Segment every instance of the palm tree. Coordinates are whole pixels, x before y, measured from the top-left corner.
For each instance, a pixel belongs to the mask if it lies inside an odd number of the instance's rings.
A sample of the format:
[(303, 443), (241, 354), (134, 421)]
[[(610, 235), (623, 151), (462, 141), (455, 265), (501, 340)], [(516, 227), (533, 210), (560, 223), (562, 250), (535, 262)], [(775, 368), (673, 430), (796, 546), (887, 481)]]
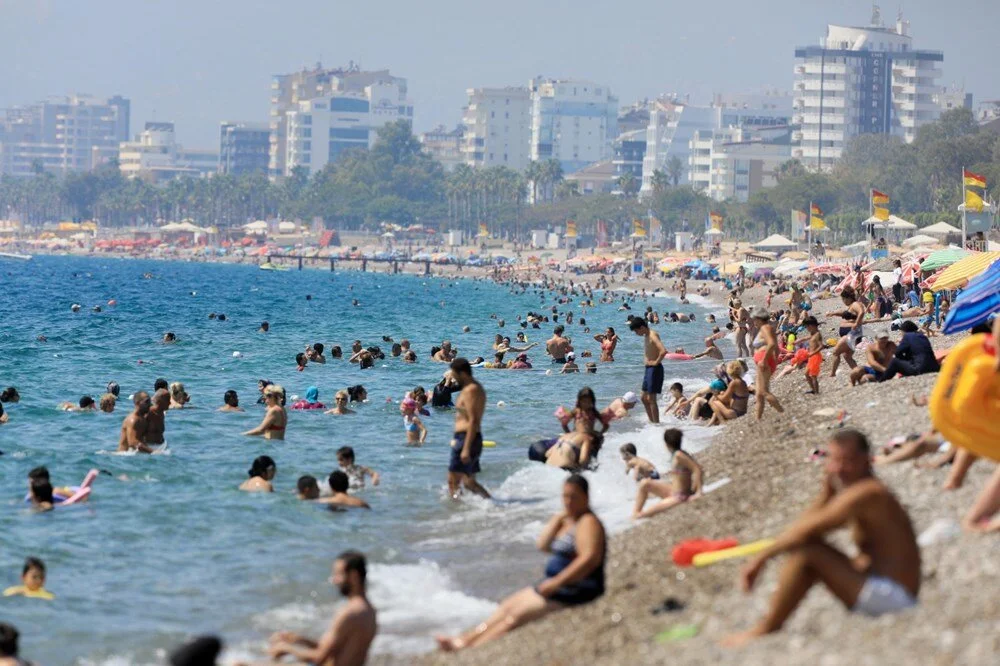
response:
[(525, 170), (525, 177), (530, 184), (531, 190), (531, 201), (532, 205), (538, 203), (539, 193), (539, 186), (544, 176), (542, 163), (535, 161), (530, 161)]
[(579, 182), (575, 180), (562, 180), (555, 188), (555, 196), (557, 200), (563, 200), (575, 197), (580, 196)]
[(562, 182), (564, 177), (564, 173), (560, 162), (555, 159), (548, 159), (542, 166), (543, 181), (547, 195), (546, 199), (551, 202), (555, 196), (554, 192), (555, 186)]
[(661, 169), (657, 169), (652, 172), (651, 183), (652, 189), (654, 193), (660, 193), (666, 189), (670, 184), (670, 179), (665, 171)]
[(618, 188), (626, 198), (632, 199), (637, 192), (639, 183), (632, 172), (625, 172), (617, 178), (616, 184)]
[(680, 159), (675, 155), (668, 160), (666, 167), (666, 173), (675, 188), (683, 176), (684, 168)]

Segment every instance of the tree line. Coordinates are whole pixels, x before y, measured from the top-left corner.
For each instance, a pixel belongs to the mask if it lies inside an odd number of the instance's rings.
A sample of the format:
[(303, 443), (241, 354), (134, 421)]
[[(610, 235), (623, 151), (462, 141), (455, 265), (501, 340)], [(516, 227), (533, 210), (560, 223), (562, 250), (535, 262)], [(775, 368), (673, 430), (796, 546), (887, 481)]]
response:
[(348, 230), (375, 228), (382, 222), (463, 230), (474, 236), (483, 221), (493, 234), (523, 238), (525, 231), (576, 221), (580, 235), (595, 234), (598, 221), (604, 221), (613, 237), (631, 234), (633, 219), (657, 218), (665, 232), (702, 229), (709, 210), (722, 213), (727, 237), (757, 239), (769, 233), (789, 233), (791, 211), (815, 202), (825, 211), (827, 224), (843, 241), (862, 236), (861, 221), (868, 217), (868, 192), (872, 187), (891, 195), (891, 211), (922, 226), (941, 220), (958, 222), (957, 206), (962, 200), (960, 173), (963, 167), (984, 175), (992, 188), (1000, 181), (1000, 141), (997, 134), (978, 125), (970, 111), (961, 109), (945, 113), (938, 121), (921, 127), (912, 145), (887, 135), (862, 135), (849, 142), (841, 159), (830, 172), (813, 172), (794, 159), (780, 167), (775, 187), (753, 193), (748, 202), (717, 202), (679, 183), (683, 167), (676, 158), (651, 176), (652, 191), (639, 200), (640, 181), (629, 173), (616, 180), (614, 193), (582, 194), (574, 181), (567, 181), (557, 160), (532, 162), (522, 174), (505, 167), (474, 169), (462, 164), (449, 174), (424, 150), (404, 120), (381, 127), (372, 149), (348, 151), (311, 177), (301, 168), (276, 184), (262, 174), (176, 179), (158, 187), (141, 179), (125, 179), (115, 164), (58, 178), (40, 170), (31, 178), (0, 177), (0, 216), (19, 218), (31, 226), (63, 220), (97, 220), (102, 227), (147, 226), (191, 218), (201, 226), (235, 227), (252, 220), (276, 217), (305, 220), (321, 218), (328, 227)]

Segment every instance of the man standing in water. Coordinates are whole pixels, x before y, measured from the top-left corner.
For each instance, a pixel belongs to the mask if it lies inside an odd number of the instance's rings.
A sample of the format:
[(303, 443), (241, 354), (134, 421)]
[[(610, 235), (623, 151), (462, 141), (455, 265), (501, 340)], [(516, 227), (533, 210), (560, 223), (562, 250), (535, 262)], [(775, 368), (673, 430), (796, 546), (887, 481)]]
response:
[(362, 666), (366, 661), (370, 646), (377, 632), (376, 611), (366, 596), (366, 562), (363, 554), (353, 551), (347, 551), (340, 554), (333, 565), (333, 574), (330, 580), (347, 600), (334, 617), (329, 627), (317, 643), (294, 632), (279, 632), (272, 636), (268, 651), (271, 658), (279, 660), (289, 655), (302, 663), (320, 665), (351, 666)]
[(152, 449), (147, 446), (145, 440), (148, 429), (148, 421), (147, 416), (151, 406), (150, 396), (144, 391), (140, 391), (133, 396), (134, 409), (124, 420), (122, 424), (118, 449), (121, 452), (133, 450), (146, 453), (152, 453)]
[[(723, 644), (732, 647), (743, 645), (756, 638), (779, 630), (815, 584), (821, 582), (850, 610), (872, 617), (905, 610), (916, 605), (920, 586), (921, 564), (919, 549), (910, 518), (895, 496), (873, 473), (870, 461), (870, 446), (866, 435), (852, 429), (836, 431), (830, 441), (826, 475), (820, 495), (811, 507), (767, 548), (747, 564), (741, 575), (742, 588), (749, 593), (768, 559), (783, 554), (787, 556), (769, 612), (757, 626), (745, 632), (728, 637)], [(860, 554), (852, 559), (824, 540), (828, 533), (849, 525)]]
[(147, 423), (147, 429), (144, 441), (148, 444), (162, 445), (165, 441), (165, 412), (169, 409), (170, 403), (170, 393), (165, 389), (159, 389), (154, 394), (152, 398), (152, 405), (146, 417)]
[(645, 372), (642, 384), (642, 394), (641, 398), (651, 423), (659, 424), (659, 415), (658, 397), (661, 392), (664, 378), (664, 370), (662, 361), (667, 353), (658, 333), (650, 329), (644, 319), (636, 317), (631, 320), (630, 329), (637, 335), (643, 336), (644, 340)]
[(481, 424), (486, 402), (486, 395), (482, 386), (473, 378), (471, 367), (467, 359), (459, 358), (452, 361), (450, 368), (461, 389), (455, 407), (454, 437), (451, 443), (450, 463), (448, 469), (448, 480), (449, 492), (453, 499), (457, 499), (462, 485), (484, 498), (491, 497), (486, 489), (477, 482), (475, 476), (481, 471), (479, 461), (483, 446)]
[(569, 340), (563, 336), (564, 328), (561, 324), (553, 329), (553, 335), (546, 343), (546, 351), (552, 358), (552, 363), (557, 364), (566, 364), (566, 356), (568, 352), (573, 351), (573, 348)]

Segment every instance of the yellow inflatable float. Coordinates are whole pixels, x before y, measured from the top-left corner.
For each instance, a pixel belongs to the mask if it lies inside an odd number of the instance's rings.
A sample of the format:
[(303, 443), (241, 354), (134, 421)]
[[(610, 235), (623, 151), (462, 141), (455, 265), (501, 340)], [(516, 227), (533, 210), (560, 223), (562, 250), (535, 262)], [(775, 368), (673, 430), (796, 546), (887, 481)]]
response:
[(952, 445), (968, 450), (973, 453), (1000, 461), (1000, 374), (996, 369), (996, 350), (992, 348), (991, 335), (979, 334), (967, 338), (953, 348), (947, 355), (929, 400), (929, 409), (933, 425)]

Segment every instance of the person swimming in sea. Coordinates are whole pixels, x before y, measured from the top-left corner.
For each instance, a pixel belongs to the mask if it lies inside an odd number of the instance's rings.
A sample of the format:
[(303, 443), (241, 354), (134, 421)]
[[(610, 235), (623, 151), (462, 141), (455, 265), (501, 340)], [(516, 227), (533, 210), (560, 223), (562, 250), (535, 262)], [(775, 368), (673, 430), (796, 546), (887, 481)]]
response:
[(425, 442), (428, 432), (417, 412), (419, 408), (418, 402), (411, 398), (405, 398), (400, 404), (400, 410), (403, 416), (404, 429), (407, 437), (407, 444), (412, 445), (421, 445)]
[(638, 456), (636, 446), (632, 443), (626, 443), (620, 447), (620, 453), (626, 468), (625, 471), (626, 475), (635, 470), (635, 481), (641, 481), (647, 478), (659, 480), (660, 476), (655, 466), (649, 461)]
[(346, 390), (340, 390), (335, 395), (335, 406), (323, 413), (333, 415), (341, 415), (356, 414), (355, 410), (350, 409), (347, 407), (350, 397)]
[(284, 390), (280, 385), (271, 384), (264, 388), (264, 396), (266, 401), (267, 411), (259, 426), (242, 434), (249, 436), (262, 436), (267, 439), (276, 440), (284, 440), (287, 423), (287, 413), (281, 403), (284, 395)]
[(350, 482), (350, 487), (354, 489), (359, 489), (364, 488), (366, 475), (371, 479), (372, 485), (377, 486), (380, 480), (379, 474), (370, 468), (356, 464), (355, 459), (355, 453), (352, 447), (344, 446), (337, 450), (337, 458), (338, 464), (341, 470), (348, 475)]
[(274, 478), (276, 474), (276, 465), (273, 459), (267, 455), (263, 455), (258, 457), (254, 460), (248, 473), (249, 478), (239, 486), (239, 490), (249, 492), (273, 492), (273, 486), (271, 482)]
[(54, 507), (54, 497), (52, 485), (47, 478), (40, 478), (36, 479), (32, 479), (29, 489), (29, 496), (32, 506), (35, 510), (40, 512), (51, 511)]
[(43, 561), (34, 557), (27, 557), (24, 563), (21, 576), (22, 584), (4, 589), (3, 597), (21, 596), (31, 598), (37, 598), (47, 600), (51, 600), (56, 597), (44, 587), (46, 578), (46, 568)]
[(340, 470), (335, 470), (329, 475), (328, 482), (332, 492), (330, 496), (318, 498), (316, 502), (331, 505), (337, 507), (361, 508), (368, 509), (372, 508), (365, 501), (353, 496), (349, 495), (350, 481), (348, 474)]
[(232, 389), (225, 391), (224, 398), (224, 405), (220, 407), (217, 411), (226, 412), (243, 412), (245, 410), (239, 406), (239, 400), (237, 392)]
[(79, 398), (78, 406), (70, 402), (64, 402), (60, 404), (60, 409), (69, 412), (85, 412), (94, 411), (97, 409), (97, 405), (94, 399), (90, 395), (86, 395)]

